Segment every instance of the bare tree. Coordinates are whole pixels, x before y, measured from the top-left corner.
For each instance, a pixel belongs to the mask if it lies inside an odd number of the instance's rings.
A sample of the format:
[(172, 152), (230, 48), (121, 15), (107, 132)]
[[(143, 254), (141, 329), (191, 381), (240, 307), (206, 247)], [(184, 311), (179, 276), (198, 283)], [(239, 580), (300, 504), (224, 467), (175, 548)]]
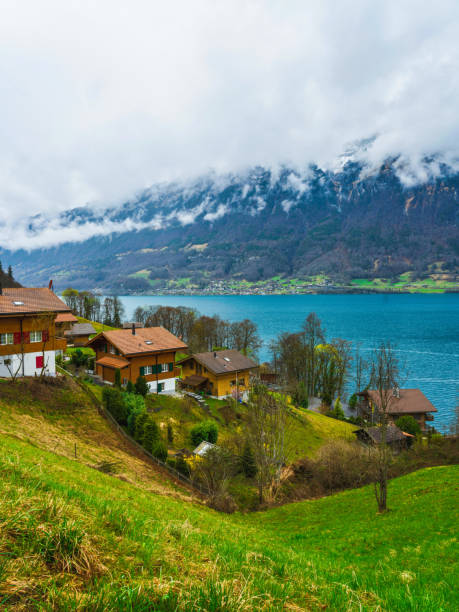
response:
[(376, 464), (376, 479), (374, 487), (379, 512), (385, 512), (387, 508), (387, 494), (388, 472), (391, 459), (391, 452), (387, 442), (388, 412), (391, 404), (398, 395), (399, 391), (400, 368), (398, 358), (392, 345), (388, 342), (382, 342), (378, 348), (373, 351), (371, 362), (371, 385), (377, 395), (375, 410), (376, 419), (379, 424), (381, 436), (374, 455)]
[(254, 455), (257, 468), (257, 478), (260, 504), (263, 500), (266, 492), (273, 498), (281, 481), (282, 469), (287, 459), (287, 439), (288, 409), (285, 397), (271, 394), (263, 385), (256, 384), (252, 389), (249, 398), (248, 412), (249, 416), (248, 427), (248, 436)]
[(15, 382), (16, 378), (20, 375), (23, 370), (24, 361), (25, 345), (24, 334), (20, 332), (14, 332), (14, 343), (11, 349), (12, 357), (5, 358), (4, 363), (9, 373), (12, 382)]

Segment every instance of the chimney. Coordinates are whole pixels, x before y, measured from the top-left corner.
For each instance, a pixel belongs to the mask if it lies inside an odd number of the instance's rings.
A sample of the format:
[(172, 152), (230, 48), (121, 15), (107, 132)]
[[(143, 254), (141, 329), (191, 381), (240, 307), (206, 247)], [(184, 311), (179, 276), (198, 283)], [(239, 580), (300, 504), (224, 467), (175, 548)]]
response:
[(49, 287), (48, 285), (49, 290), (53, 291), (53, 281), (52, 278), (49, 282)]
[(135, 324), (133, 321), (132, 326), (132, 335), (135, 335), (136, 333), (135, 328)]

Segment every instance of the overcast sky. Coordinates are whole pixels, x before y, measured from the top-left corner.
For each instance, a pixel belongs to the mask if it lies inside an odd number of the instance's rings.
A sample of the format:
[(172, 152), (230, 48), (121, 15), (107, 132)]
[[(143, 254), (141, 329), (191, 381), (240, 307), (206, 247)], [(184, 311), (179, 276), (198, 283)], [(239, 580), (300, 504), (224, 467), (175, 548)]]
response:
[(455, 0), (366, 0), (281, 0), (277, 1), (156, 0), (2, 0), (0, 10), (0, 245), (14, 247), (14, 236), (26, 216), (42, 213), (50, 217), (62, 210), (87, 204), (106, 205), (124, 201), (156, 181), (186, 178), (213, 169), (223, 173), (256, 164), (306, 166), (311, 160), (327, 166), (352, 142), (373, 135), (379, 135), (368, 155), (374, 163), (388, 154), (401, 153), (415, 164), (423, 154), (440, 152), (452, 157), (459, 155), (459, 2)]

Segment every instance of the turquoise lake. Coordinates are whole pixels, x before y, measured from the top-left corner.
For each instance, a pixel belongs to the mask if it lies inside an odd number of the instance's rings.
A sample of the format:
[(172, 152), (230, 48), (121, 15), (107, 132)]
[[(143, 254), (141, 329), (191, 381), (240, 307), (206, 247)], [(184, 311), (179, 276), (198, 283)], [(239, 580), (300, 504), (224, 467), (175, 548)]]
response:
[(435, 295), (386, 294), (382, 295), (277, 295), (255, 296), (125, 296), (121, 297), (129, 321), (136, 306), (155, 305), (181, 305), (194, 308), (203, 314), (210, 315), (217, 314), (232, 321), (248, 318), (257, 323), (264, 344), (258, 355), (262, 361), (270, 359), (268, 347), (269, 341), (282, 331), (293, 332), (299, 330), (306, 316), (314, 311), (320, 318), (326, 330), (327, 338), (340, 337), (360, 344), (362, 351), (370, 351), (382, 340), (389, 340), (395, 344), (406, 367), (406, 376), (402, 386), (420, 388), (439, 411), (435, 415), (434, 424), (439, 431), (447, 431), (454, 418), (454, 409), (459, 399), (459, 294), (445, 294)]

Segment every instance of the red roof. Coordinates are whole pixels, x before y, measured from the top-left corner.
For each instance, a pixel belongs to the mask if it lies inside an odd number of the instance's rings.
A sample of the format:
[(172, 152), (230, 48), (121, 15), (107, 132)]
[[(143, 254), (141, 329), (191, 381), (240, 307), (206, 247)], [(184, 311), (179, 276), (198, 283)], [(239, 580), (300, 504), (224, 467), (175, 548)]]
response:
[(76, 317), (70, 312), (62, 312), (56, 315), (55, 323), (64, 323), (68, 322), (77, 323), (78, 321), (77, 317)]
[(112, 368), (121, 369), (126, 367), (129, 365), (129, 361), (121, 357), (113, 356), (105, 356), (102, 358), (96, 361), (96, 364), (106, 366)]
[[(387, 414), (391, 415), (406, 414), (412, 414), (432, 412), (437, 412), (437, 410), (420, 389), (399, 389), (399, 398), (393, 391), (390, 395), (387, 410)], [(375, 405), (379, 407), (379, 393), (375, 390), (368, 390), (364, 392)]]

